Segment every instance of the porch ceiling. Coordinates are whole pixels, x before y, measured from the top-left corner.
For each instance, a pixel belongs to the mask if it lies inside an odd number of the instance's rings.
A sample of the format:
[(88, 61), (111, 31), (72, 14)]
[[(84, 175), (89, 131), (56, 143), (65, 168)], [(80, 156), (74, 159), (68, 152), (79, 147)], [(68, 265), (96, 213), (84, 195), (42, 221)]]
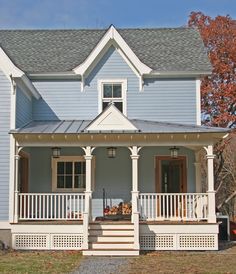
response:
[(177, 124), (171, 123), (158, 122), (139, 120), (130, 120), (138, 130), (134, 131), (121, 130), (117, 131), (108, 130), (106, 131), (87, 131), (86, 129), (91, 121), (87, 120), (65, 120), (61, 121), (33, 121), (21, 128), (9, 131), (15, 138), (19, 145), (24, 146), (53, 146), (57, 145), (64, 146), (106, 146), (110, 144), (118, 146), (128, 146), (132, 145), (147, 146), (166, 146), (176, 145), (183, 146), (196, 146), (212, 144), (226, 135), (229, 130), (222, 128), (215, 128), (203, 126)]

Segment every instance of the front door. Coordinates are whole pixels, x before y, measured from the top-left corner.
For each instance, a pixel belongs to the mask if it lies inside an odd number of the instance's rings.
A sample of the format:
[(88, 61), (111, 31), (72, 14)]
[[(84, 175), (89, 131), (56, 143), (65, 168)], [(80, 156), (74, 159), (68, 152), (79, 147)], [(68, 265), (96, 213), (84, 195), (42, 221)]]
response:
[(186, 192), (187, 188), (186, 183), (186, 157), (181, 156), (176, 159), (174, 159), (168, 156), (158, 156), (156, 160), (156, 191), (159, 193), (182, 193)]
[(19, 189), (20, 193), (28, 193), (28, 189), (29, 173), (29, 158), (28, 154), (24, 153), (25, 152), (20, 152), (20, 156), (19, 171)]

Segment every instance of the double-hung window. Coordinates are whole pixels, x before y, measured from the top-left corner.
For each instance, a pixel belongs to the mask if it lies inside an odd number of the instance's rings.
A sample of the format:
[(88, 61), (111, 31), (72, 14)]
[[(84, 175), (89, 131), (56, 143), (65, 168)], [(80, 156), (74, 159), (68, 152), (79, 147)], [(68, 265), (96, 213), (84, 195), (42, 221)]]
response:
[(123, 80), (119, 80), (115, 79), (116, 80), (102, 80), (100, 81), (100, 85), (101, 103), (100, 112), (104, 110), (108, 105), (108, 104), (112, 102), (120, 111), (126, 115), (126, 96), (127, 84), (127, 80), (121, 79)]
[(53, 174), (53, 191), (75, 191), (84, 190), (85, 188), (85, 171), (86, 171), (84, 158), (80, 156), (63, 156), (59, 158), (53, 158), (52, 160)]

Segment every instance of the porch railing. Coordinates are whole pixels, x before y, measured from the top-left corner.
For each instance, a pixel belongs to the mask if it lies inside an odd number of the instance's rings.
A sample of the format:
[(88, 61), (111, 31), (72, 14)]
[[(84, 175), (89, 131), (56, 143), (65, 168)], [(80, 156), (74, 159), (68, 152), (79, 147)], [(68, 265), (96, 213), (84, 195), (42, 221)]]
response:
[(19, 193), (19, 220), (82, 220), (83, 218), (84, 207), (85, 199), (85, 195), (82, 193), (77, 194), (53, 193)]
[(140, 215), (140, 220), (153, 221), (161, 221), (166, 220), (181, 221), (192, 221), (207, 220), (208, 214), (208, 193), (188, 193), (184, 194), (170, 193), (140, 193), (139, 196), (139, 203), (138, 203)]

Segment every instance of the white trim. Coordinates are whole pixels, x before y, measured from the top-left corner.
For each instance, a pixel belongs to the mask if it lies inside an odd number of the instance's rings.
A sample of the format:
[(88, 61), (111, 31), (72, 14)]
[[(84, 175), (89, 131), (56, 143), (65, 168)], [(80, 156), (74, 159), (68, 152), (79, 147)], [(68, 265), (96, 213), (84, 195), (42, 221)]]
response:
[(98, 93), (99, 91), (98, 98), (99, 102), (98, 103), (98, 114), (102, 112), (103, 111), (102, 107), (103, 97), (103, 85), (108, 83), (115, 84), (121, 84), (122, 88), (122, 99), (121, 97), (123, 104), (123, 114), (126, 115), (127, 115), (127, 79), (102, 79), (98, 80)]
[(125, 130), (130, 131), (137, 131), (137, 128), (129, 121), (127, 117), (120, 112), (113, 104), (110, 104), (107, 108), (90, 123), (84, 131), (92, 132), (101, 131), (113, 131), (117, 130), (121, 131)]
[(21, 81), (25, 88), (29, 90), (36, 99), (39, 99), (41, 96), (33, 85), (32, 83), (25, 74), (25, 73), (15, 66), (13, 63), (1, 47), (0, 48), (0, 66), (2, 70), (7, 77), (9, 79), (14, 78), (17, 82), (20, 81)]
[[(16, 144), (15, 139), (14, 137), (10, 135), (10, 156), (9, 175), (9, 220), (12, 224), (14, 217), (13, 219), (14, 213), (14, 187), (15, 181), (14, 183), (15, 177), (15, 164)], [(11, 102), (10, 109), (10, 129), (15, 128), (16, 124), (16, 84), (14, 80), (10, 78), (11, 83), (10, 102)]]
[(138, 77), (139, 81), (139, 91), (143, 91), (143, 79), (142, 75), (140, 75), (138, 71), (133, 65), (123, 52), (120, 48), (116, 48), (117, 51), (125, 61), (133, 72), (134, 72), (137, 77)]
[(130, 60), (131, 62), (136, 68), (141, 75), (145, 74), (149, 74), (152, 70), (152, 69), (143, 63), (138, 58), (118, 32), (112, 24), (105, 34), (84, 62), (72, 70), (77, 74), (82, 75), (84, 75), (88, 69), (92, 64), (94, 61), (100, 54), (107, 44), (111, 41), (115, 41), (120, 48), (124, 53)]
[(1, 47), (0, 48), (0, 60), (1, 60), (0, 64), (1, 68), (8, 78), (10, 79), (10, 75), (12, 75), (12, 77), (19, 78), (21, 78), (24, 74), (24, 72), (20, 70), (20, 69), (16, 67), (7, 55)]
[(55, 192), (61, 192), (65, 193), (70, 192), (82, 192), (86, 189), (84, 188), (73, 188), (73, 187), (69, 189), (63, 188), (57, 188), (57, 179), (56, 181), (57, 175), (57, 168), (56, 166), (57, 162), (72, 162), (76, 161), (81, 162), (85, 162), (85, 160), (83, 156), (61, 156), (58, 158), (53, 158), (53, 156), (51, 161), (52, 167), (52, 191)]
[(0, 231), (6, 229), (10, 229), (11, 227), (10, 223), (7, 221), (0, 221)]
[(198, 79), (196, 81), (196, 123), (197, 125), (201, 125), (201, 88), (200, 90), (201, 86), (201, 81), (202, 80)]
[(197, 78), (204, 76), (211, 75), (212, 72), (210, 71), (154, 71), (149, 74), (144, 74), (144, 77), (148, 77), (146, 78), (153, 77), (186, 77), (190, 77), (194, 78), (199, 77)]

